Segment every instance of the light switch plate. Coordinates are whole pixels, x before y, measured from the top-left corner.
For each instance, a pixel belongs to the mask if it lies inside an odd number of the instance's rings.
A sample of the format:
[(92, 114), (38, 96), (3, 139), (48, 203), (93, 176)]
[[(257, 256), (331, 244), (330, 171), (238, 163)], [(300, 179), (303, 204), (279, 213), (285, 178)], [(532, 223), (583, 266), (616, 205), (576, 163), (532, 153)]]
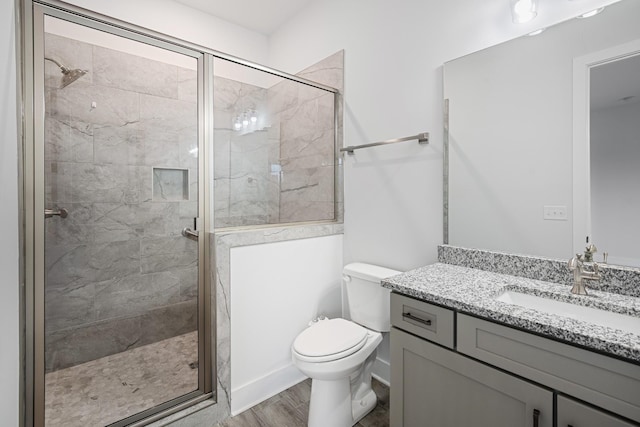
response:
[(544, 205), (544, 214), (543, 216), (544, 220), (560, 220), (567, 221), (567, 207), (562, 205)]

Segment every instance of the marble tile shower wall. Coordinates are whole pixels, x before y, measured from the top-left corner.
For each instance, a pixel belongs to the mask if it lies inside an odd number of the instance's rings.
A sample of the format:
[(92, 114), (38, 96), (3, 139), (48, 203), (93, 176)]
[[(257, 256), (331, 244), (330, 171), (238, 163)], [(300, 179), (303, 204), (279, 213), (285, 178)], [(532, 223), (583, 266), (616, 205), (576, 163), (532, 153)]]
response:
[[(214, 80), (214, 221), (215, 228), (278, 223), (279, 175), (271, 173), (271, 166), (279, 164), (279, 139), (273, 137), (273, 130), (266, 126), (265, 117), (266, 113), (267, 89), (221, 77), (215, 75)], [(257, 123), (238, 131), (234, 129), (235, 119), (248, 109), (255, 109), (260, 117)]]
[[(334, 109), (334, 95), (318, 89), (290, 81), (284, 80), (269, 89), (269, 110), (273, 122), (279, 124), (281, 178), (279, 204), (279, 219), (281, 223), (306, 221), (330, 220), (335, 218), (335, 132)], [(342, 90), (343, 68), (343, 52), (341, 51), (302, 71), (298, 75)]]
[[(197, 245), (180, 235), (181, 228), (191, 225), (197, 213), (197, 159), (190, 152), (197, 144), (197, 120), (196, 71), (185, 69), (47, 33), (45, 39), (45, 54), (70, 67), (87, 69), (89, 74), (63, 89), (59, 89), (61, 73), (53, 63), (45, 62), (46, 111), (45, 124), (45, 193), (47, 207), (66, 207), (70, 213), (66, 219), (55, 217), (46, 220), (46, 278), (45, 303), (46, 369), (52, 371), (191, 331), (196, 330), (197, 266)], [(164, 169), (188, 170), (188, 173), (161, 174)], [(156, 173), (155, 193), (153, 181), (154, 168)], [(172, 183), (172, 175), (182, 181)]]
[[(215, 190), (214, 195), (215, 227), (225, 227), (325, 220), (335, 219), (335, 146), (334, 95), (296, 82), (285, 80), (267, 89), (217, 76), (214, 79), (214, 170)], [(341, 89), (343, 76), (343, 52), (339, 52), (303, 71), (298, 75)], [(240, 130), (233, 129), (236, 117), (248, 109), (255, 109), (258, 114), (258, 122)]]

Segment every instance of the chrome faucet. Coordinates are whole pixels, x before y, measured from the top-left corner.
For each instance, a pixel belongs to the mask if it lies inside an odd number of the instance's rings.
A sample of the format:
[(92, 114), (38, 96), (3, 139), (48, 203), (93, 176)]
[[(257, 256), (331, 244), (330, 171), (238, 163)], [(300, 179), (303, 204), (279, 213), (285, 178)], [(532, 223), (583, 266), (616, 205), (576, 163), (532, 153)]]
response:
[(570, 293), (582, 295), (588, 295), (584, 284), (584, 280), (599, 280), (601, 277), (598, 264), (594, 262), (593, 265), (593, 271), (584, 271), (584, 258), (582, 254), (576, 254), (576, 256), (570, 259), (568, 263), (568, 267), (573, 273), (573, 285)]

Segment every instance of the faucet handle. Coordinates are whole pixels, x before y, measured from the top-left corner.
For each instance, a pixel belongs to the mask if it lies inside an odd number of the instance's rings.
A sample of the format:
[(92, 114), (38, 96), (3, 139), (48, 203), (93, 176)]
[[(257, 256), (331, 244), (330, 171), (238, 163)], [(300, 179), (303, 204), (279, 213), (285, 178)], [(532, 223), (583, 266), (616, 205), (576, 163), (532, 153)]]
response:
[(607, 264), (608, 254), (609, 256), (608, 252), (603, 252), (603, 263)]

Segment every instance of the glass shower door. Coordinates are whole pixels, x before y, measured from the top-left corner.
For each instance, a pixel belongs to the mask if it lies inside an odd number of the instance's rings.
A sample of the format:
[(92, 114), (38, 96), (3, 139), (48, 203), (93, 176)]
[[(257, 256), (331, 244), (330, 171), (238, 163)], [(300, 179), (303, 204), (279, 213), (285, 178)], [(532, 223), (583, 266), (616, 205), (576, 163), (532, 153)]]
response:
[(109, 425), (140, 413), (139, 418), (182, 401), (197, 392), (206, 392), (201, 362), (204, 343), (201, 259), (202, 244), (194, 231), (199, 211), (198, 55), (190, 56), (45, 15), (42, 63), (44, 67), (43, 93), (44, 99), (43, 147), (44, 189), (44, 375), (45, 425), (50, 426)]

